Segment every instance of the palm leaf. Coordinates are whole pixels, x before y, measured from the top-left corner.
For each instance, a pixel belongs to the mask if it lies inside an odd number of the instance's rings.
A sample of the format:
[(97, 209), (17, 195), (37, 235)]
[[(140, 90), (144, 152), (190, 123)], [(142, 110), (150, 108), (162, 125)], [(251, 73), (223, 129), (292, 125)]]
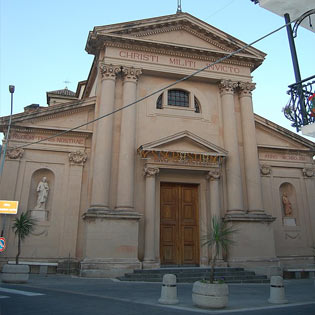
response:
[(214, 270), (217, 258), (222, 250), (227, 252), (230, 246), (234, 245), (235, 241), (231, 239), (231, 236), (238, 231), (235, 227), (228, 225), (228, 223), (214, 216), (211, 221), (211, 226), (207, 234), (202, 237), (203, 242), (202, 245), (205, 246), (205, 245), (209, 247), (214, 248), (215, 251), (214, 256), (211, 261), (211, 265), (210, 282), (212, 283), (214, 279)]
[(18, 235), (21, 239), (22, 240), (31, 233), (34, 229), (34, 225), (36, 224), (36, 220), (33, 218), (31, 218), (31, 216), (29, 212), (22, 212), (19, 217), (15, 218), (12, 228), (14, 231), (15, 235)]

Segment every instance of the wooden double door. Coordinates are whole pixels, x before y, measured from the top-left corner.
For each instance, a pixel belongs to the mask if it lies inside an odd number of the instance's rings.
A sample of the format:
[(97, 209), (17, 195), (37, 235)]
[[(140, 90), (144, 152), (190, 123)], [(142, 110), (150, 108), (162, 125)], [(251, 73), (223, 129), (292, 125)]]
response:
[(180, 266), (191, 265), (198, 266), (200, 257), (199, 250), (199, 226), (198, 203), (198, 185), (186, 184), (161, 183), (160, 192), (160, 257), (162, 265), (175, 265)]

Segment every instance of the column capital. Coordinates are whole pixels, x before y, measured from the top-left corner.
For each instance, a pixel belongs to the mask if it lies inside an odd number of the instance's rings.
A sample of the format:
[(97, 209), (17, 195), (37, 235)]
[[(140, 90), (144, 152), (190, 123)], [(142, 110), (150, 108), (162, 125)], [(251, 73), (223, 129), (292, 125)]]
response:
[(207, 179), (209, 179), (211, 181), (217, 181), (219, 180), (221, 176), (221, 172), (220, 169), (213, 169), (209, 171), (207, 175)]
[(220, 93), (223, 94), (233, 94), (235, 89), (238, 87), (238, 83), (230, 80), (221, 80), (219, 84)]
[(153, 167), (145, 167), (143, 173), (144, 176), (147, 177), (154, 177), (159, 174), (159, 168)]
[(114, 80), (116, 79), (116, 75), (121, 71), (121, 67), (119, 66), (113, 65), (111, 64), (109, 65), (102, 62), (99, 64), (99, 68), (102, 76), (102, 79), (110, 79)]
[(8, 148), (7, 152), (6, 153), (7, 157), (9, 157), (11, 159), (19, 159), (23, 157), (24, 151), (22, 148)]
[(123, 67), (122, 70), (122, 72), (124, 76), (124, 80), (127, 81), (132, 81), (136, 82), (137, 81), (139, 77), (142, 73), (141, 69), (136, 68), (132, 67)]
[(256, 85), (255, 83), (247, 82), (239, 82), (238, 86), (239, 86), (240, 91), (240, 95), (241, 97), (244, 96), (250, 96), (252, 95), (252, 91), (254, 90)]
[(69, 162), (73, 164), (80, 165), (82, 165), (86, 162), (87, 158), (87, 154), (85, 152), (79, 151), (75, 151), (77, 152), (73, 152), (69, 153), (68, 158), (69, 156)]
[(315, 176), (315, 169), (311, 168), (303, 168), (302, 172), (304, 177), (306, 177), (310, 178), (314, 176)]
[(266, 176), (270, 176), (272, 172), (272, 170), (271, 166), (267, 165), (263, 164), (265, 165), (261, 165), (260, 167), (260, 171), (261, 175)]

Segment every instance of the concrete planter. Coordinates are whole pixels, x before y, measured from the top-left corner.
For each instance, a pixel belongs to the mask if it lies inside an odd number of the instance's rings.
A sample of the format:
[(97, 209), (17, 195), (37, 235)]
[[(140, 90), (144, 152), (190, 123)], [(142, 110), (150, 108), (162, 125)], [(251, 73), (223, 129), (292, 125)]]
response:
[(7, 264), (3, 266), (1, 278), (2, 282), (9, 283), (24, 283), (28, 282), (30, 269), (28, 265), (25, 265)]
[(193, 304), (201, 308), (209, 308), (218, 309), (225, 308), (228, 303), (228, 285), (226, 284), (209, 283), (205, 283), (198, 281), (193, 284), (192, 296)]

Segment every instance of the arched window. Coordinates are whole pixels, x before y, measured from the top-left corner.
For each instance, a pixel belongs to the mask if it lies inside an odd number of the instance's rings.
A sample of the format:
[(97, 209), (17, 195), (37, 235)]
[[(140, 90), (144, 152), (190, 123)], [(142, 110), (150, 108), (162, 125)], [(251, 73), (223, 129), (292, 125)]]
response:
[(200, 108), (200, 104), (197, 98), (195, 96), (194, 99), (194, 103), (195, 113), (200, 113), (201, 112)]
[(158, 98), (156, 104), (156, 108), (158, 109), (162, 109), (162, 102), (163, 92)]
[[(192, 93), (181, 89), (172, 89), (167, 91), (166, 91), (159, 95), (156, 102), (156, 108), (158, 109), (175, 110), (174, 109), (174, 107), (181, 107), (183, 110), (184, 108), (189, 111), (193, 111), (196, 113), (201, 113), (201, 105), (199, 101), (196, 96)], [(168, 105), (170, 108), (168, 109)]]
[(169, 90), (168, 93), (168, 105), (171, 106), (189, 107), (189, 93), (183, 90), (173, 89), (175, 90)]

